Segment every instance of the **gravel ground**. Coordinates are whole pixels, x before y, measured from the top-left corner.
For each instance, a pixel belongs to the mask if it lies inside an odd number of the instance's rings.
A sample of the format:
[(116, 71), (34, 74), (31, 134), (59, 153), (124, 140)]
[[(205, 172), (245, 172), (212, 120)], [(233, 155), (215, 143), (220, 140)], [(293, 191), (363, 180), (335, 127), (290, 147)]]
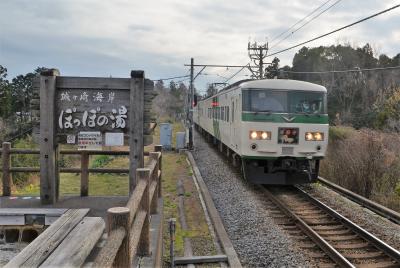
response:
[(316, 184), (307, 186), (303, 186), (303, 189), (311, 194), (318, 199), (360, 226), (379, 238), (380, 239), (400, 251), (400, 225), (394, 223), (359, 205), (322, 185)]
[(6, 244), (0, 243), (0, 267), (2, 267), (5, 265), (25, 247), (29, 244), (25, 243), (8, 243)]
[(225, 227), (239, 257), (244, 267), (285, 267), (314, 266), (315, 264), (305, 258), (300, 251), (295, 248), (295, 243), (280, 227), (275, 224), (273, 219), (267, 213), (265, 207), (264, 195), (254, 187), (246, 183), (241, 179), (239, 174), (233, 170), (223, 157), (214, 149), (210, 147), (198, 133), (195, 133), (196, 144), (193, 155), (205, 182), (213, 198), (215, 204), (224, 222)]

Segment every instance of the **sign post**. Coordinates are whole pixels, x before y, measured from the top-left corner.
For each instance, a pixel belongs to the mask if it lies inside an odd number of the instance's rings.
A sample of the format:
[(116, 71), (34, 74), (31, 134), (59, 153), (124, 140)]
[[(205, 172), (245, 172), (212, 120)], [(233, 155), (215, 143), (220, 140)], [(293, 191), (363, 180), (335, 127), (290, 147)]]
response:
[[(40, 174), (41, 192), (41, 199), (43, 204), (53, 204), (58, 201), (59, 190), (58, 153), (57, 149), (59, 143), (78, 145), (80, 150), (101, 150), (103, 145), (115, 146), (130, 145), (130, 156), (129, 193), (132, 193), (136, 185), (136, 169), (144, 167), (144, 119), (145, 107), (144, 103), (145, 89), (144, 71), (131, 71), (131, 78), (107, 78), (69, 77), (59, 76), (59, 70), (53, 69), (41, 73), (40, 80), (40, 149), (41, 153), (40, 160), (41, 170)], [(153, 83), (149, 87), (153, 90)]]
[(57, 202), (58, 196), (59, 181), (58, 164), (58, 149), (55, 133), (55, 122), (54, 117), (55, 111), (56, 77), (59, 76), (59, 71), (55, 69), (51, 69), (41, 73), (40, 82), (40, 138), (40, 195), (42, 204), (53, 204)]

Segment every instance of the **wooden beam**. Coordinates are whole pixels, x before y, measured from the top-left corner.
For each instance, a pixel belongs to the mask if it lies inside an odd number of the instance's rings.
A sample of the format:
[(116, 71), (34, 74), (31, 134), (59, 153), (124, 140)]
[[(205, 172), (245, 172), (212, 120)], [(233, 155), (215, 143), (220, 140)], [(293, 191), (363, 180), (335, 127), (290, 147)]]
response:
[(175, 265), (179, 265), (196, 264), (209, 263), (228, 262), (228, 257), (225, 255), (215, 255), (213, 256), (200, 256), (180, 257), (175, 257)]
[(85, 216), (89, 211), (89, 209), (70, 209), (33, 241), (26, 247), (5, 266), (6, 268), (19, 267), (38, 267), (48, 258), (63, 240)]
[(130, 94), (130, 100), (129, 123), (129, 135), (130, 157), (130, 162), (129, 167), (130, 171), (129, 178), (129, 194), (131, 195), (135, 188), (137, 183), (136, 172), (137, 168), (144, 168), (144, 158), (143, 154), (144, 150), (143, 131), (144, 115), (144, 71), (131, 71)]
[(42, 204), (56, 204), (58, 197), (58, 179), (57, 164), (58, 160), (57, 153), (57, 144), (55, 136), (55, 122), (54, 117), (56, 110), (55, 104), (56, 86), (56, 78), (59, 74), (59, 70), (53, 69), (41, 73), (40, 80), (40, 153), (41, 151), (40, 158), (40, 195)]
[(162, 195), (162, 162), (162, 145), (155, 145), (154, 148), (155, 152), (160, 152), (160, 156), (158, 161), (159, 161), (158, 165), (160, 176), (158, 176), (158, 197), (161, 197)]
[(83, 196), (88, 196), (89, 186), (89, 154), (85, 153), (87, 152), (82, 151), (81, 158), (81, 186), (80, 195)]
[(104, 220), (100, 217), (85, 217), (68, 235), (51, 255), (46, 260), (40, 267), (81, 267), (103, 233), (105, 226)]
[(143, 225), (137, 252), (142, 256), (150, 254), (150, 192), (149, 194), (150, 186), (150, 169), (146, 168), (137, 169), (137, 176), (140, 181), (146, 181), (146, 187), (144, 191), (143, 196), (141, 200), (141, 210), (146, 212), (146, 214)]
[(117, 79), (113, 78), (99, 78), (93, 79), (93, 77), (70, 77), (64, 76), (57, 79), (57, 87), (67, 89), (97, 89), (101, 88), (106, 89), (124, 89), (129, 90), (130, 86), (130, 78), (121, 78)]
[(130, 223), (131, 225), (135, 217), (138, 212), (141, 201), (146, 187), (146, 182), (144, 181), (139, 181), (136, 188), (135, 189), (134, 193), (131, 196), (127, 203), (126, 207), (128, 207), (130, 211)]
[(145, 211), (141, 211), (139, 212), (138, 212), (132, 225), (131, 230), (130, 250), (130, 255), (132, 256), (136, 256), (138, 249), (139, 244), (142, 231), (143, 231), (143, 227), (147, 214)]
[(11, 190), (12, 182), (10, 169), (11, 161), (11, 157), (10, 153), (11, 147), (11, 143), (5, 141), (2, 145), (2, 180), (3, 196), (10, 196), (11, 194)]
[(126, 234), (123, 240), (115, 257), (114, 264), (115, 267), (130, 267), (132, 261), (131, 257), (129, 253), (130, 249), (129, 242), (130, 244), (130, 233), (129, 218), (130, 210), (125, 207), (114, 207), (107, 210), (108, 220), (108, 227), (109, 233), (116, 229), (121, 227), (125, 228)]

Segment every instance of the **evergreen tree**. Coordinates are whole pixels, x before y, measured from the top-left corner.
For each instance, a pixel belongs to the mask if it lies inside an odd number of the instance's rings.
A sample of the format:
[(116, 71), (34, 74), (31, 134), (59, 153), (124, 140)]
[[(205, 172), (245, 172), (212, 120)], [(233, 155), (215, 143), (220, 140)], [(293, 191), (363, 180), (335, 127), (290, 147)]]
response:
[(265, 70), (265, 78), (273, 79), (274, 78), (278, 78), (279, 72), (279, 64), (280, 60), (276, 57), (275, 57), (272, 62)]

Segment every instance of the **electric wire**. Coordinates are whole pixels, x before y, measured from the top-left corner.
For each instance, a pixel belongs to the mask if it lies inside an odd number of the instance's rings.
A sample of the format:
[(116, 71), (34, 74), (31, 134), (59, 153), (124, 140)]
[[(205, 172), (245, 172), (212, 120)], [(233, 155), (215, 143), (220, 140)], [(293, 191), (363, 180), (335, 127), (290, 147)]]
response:
[(342, 27), (334, 30), (325, 34), (321, 35), (306, 41), (295, 45), (285, 49), (280, 50), (276, 52), (269, 54), (268, 57), (270, 57), (287, 51), (300, 46), (311, 42), (324, 37), (340, 31), (344, 29), (348, 28), (355, 25), (368, 20), (375, 17), (390, 11), (399, 7), (400, 7), (400, 4), (399, 4), (392, 7), (379, 12), (367, 17), (362, 19), (355, 22)]
[(400, 69), (400, 66), (393, 66), (389, 67), (384, 67), (368, 68), (360, 69), (360, 68), (344, 70), (340, 70), (322, 71), (289, 71), (281, 70), (281, 72), (299, 74), (317, 74), (336, 73), (357, 72), (372, 71), (383, 70), (387, 70)]
[(153, 81), (162, 81), (173, 80), (175, 79), (188, 77), (191, 75), (184, 75), (182, 76), (178, 76), (166, 78), (156, 79), (150, 80)]
[(224, 83), (226, 83), (241, 72), (243, 69), (250, 66), (250, 63), (248, 63), (248, 64), (244, 66), (238, 71), (230, 77), (223, 82)]
[(298, 21), (286, 30), (282, 32), (278, 35), (273, 38), (272, 37), (271, 43), (283, 35), (288, 32), (292, 29), (297, 25), (304, 21), (305, 20), (313, 14), (320, 9), (329, 2), (332, 0), (328, 0), (315, 9), (310, 13), (304, 17), (300, 20)]
[(310, 23), (314, 20), (316, 19), (321, 15), (326, 12), (333, 7), (338, 4), (342, 0), (337, 0), (337, 1), (333, 3), (333, 4), (329, 6), (325, 9), (316, 15), (296, 29), (288, 34), (282, 39), (271, 46), (270, 49), (274, 48), (275, 47), (281, 43), (285, 40), (292, 36), (293, 34), (301, 29)]

